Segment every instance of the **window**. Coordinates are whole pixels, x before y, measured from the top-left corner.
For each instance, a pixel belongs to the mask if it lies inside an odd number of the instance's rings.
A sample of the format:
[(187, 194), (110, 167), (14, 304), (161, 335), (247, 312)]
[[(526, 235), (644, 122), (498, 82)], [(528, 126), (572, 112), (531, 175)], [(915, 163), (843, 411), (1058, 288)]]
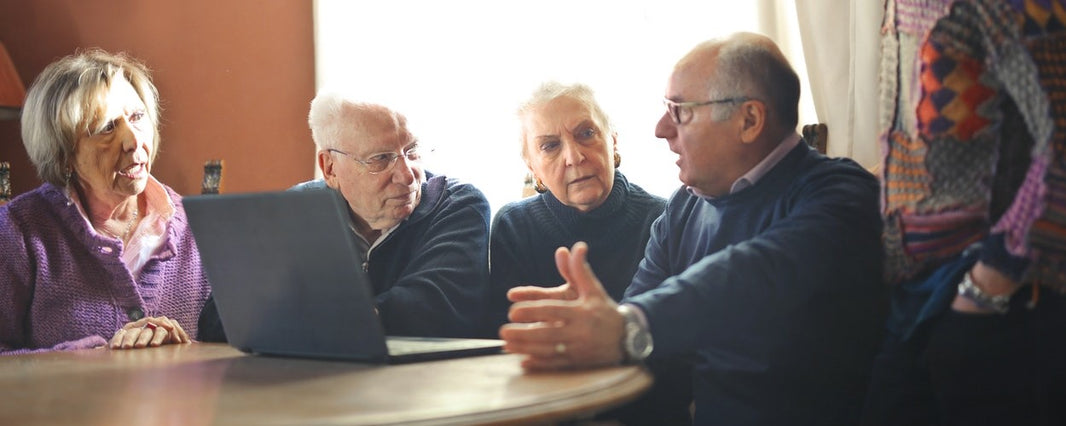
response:
[[(758, 5), (764, 2), (734, 1), (665, 0), (636, 2), (565, 0), (514, 1), (462, 0), (382, 1), (317, 0), (316, 7), (316, 67), (318, 87), (345, 90), (369, 101), (380, 101), (406, 115), (413, 133), (436, 150), (426, 168), (473, 183), (487, 195), (493, 212), (507, 202), (519, 199), (526, 168), (520, 157), (516, 109), (542, 81), (581, 82), (590, 85), (618, 130), (623, 173), (633, 182), (652, 193), (666, 197), (679, 187), (675, 156), (654, 133), (654, 126), (663, 113), (662, 99), (667, 78), (675, 62), (699, 42), (738, 31), (759, 31)], [(791, 61), (805, 82), (802, 62)], [(779, 2), (789, 8), (791, 1)]]

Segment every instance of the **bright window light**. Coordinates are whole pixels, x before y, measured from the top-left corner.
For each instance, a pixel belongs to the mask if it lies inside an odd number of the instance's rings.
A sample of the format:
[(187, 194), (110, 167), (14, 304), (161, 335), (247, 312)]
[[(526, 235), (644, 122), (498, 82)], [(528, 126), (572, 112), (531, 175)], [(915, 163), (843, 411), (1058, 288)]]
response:
[(739, 31), (758, 31), (756, 1), (583, 1), (579, 0), (501, 1), (452, 0), (446, 1), (376, 1), (316, 0), (316, 67), (318, 88), (343, 90), (370, 101), (380, 101), (407, 115), (409, 125), (422, 142), (437, 149), (426, 169), (473, 183), (487, 195), (493, 212), (506, 203), (519, 199), (527, 168), (520, 158), (516, 108), (543, 81), (581, 82), (591, 86), (618, 131), (623, 173), (636, 184), (655, 194), (666, 197), (679, 187), (676, 157), (654, 133), (654, 126), (663, 113), (662, 99), (667, 78), (675, 62), (699, 42)]

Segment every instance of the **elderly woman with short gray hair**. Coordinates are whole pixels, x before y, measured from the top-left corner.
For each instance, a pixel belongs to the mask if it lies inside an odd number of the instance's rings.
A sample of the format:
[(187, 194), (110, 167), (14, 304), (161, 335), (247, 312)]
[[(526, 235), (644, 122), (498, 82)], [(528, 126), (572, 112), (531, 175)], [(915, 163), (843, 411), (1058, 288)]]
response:
[[(549, 81), (540, 85), (518, 109), (521, 155), (540, 194), (506, 204), (495, 215), (490, 238), (490, 286), (487, 303), (484, 335), (495, 337), (501, 325), (508, 322), (509, 290), (523, 286), (554, 287), (565, 281), (556, 268), (555, 252), (558, 247), (568, 247), (579, 241), (585, 241), (597, 254), (589, 259), (590, 266), (597, 271), (604, 271), (599, 277), (609, 295), (620, 301), (638, 268), (651, 233), (651, 224), (664, 212), (665, 199), (648, 193), (627, 179), (618, 169), (621, 163), (617, 135), (608, 116), (597, 101), (591, 87), (579, 83), (571, 84)], [(690, 424), (688, 409), (691, 398), (690, 373), (687, 361), (670, 359), (657, 365), (648, 364), (656, 378), (656, 386), (637, 401), (599, 415), (595, 420), (616, 421), (625, 424)], [(566, 352), (565, 346), (555, 346), (558, 353)], [(576, 298), (576, 294), (568, 290), (566, 298)]]
[(121, 349), (190, 342), (196, 331), (196, 320), (210, 290), (178, 194), (149, 174), (160, 143), (158, 93), (145, 66), (128, 56), (95, 49), (62, 58), (46, 67), (29, 88), (21, 121), (23, 143), (44, 184), (0, 207), (0, 346), (0, 354), (106, 347)]

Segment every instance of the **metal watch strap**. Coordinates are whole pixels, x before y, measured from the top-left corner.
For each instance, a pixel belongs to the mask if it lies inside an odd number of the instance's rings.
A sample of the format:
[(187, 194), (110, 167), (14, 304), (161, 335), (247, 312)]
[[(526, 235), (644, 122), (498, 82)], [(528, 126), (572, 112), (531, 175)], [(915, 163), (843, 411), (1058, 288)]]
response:
[(965, 272), (963, 279), (958, 285), (957, 291), (959, 295), (974, 302), (979, 307), (995, 311), (1000, 314), (1006, 314), (1009, 310), (1010, 295), (989, 295), (983, 292), (972, 280), (970, 272)]
[[(621, 342), (621, 346), (623, 357), (623, 362), (627, 364), (642, 362), (649, 355), (652, 350), (652, 341), (650, 333), (646, 326), (641, 319), (639, 314), (630, 307), (625, 305), (620, 305), (617, 310), (623, 317), (624, 321), (623, 326), (623, 337)], [(636, 344), (639, 339), (646, 339), (645, 344), (638, 348)]]

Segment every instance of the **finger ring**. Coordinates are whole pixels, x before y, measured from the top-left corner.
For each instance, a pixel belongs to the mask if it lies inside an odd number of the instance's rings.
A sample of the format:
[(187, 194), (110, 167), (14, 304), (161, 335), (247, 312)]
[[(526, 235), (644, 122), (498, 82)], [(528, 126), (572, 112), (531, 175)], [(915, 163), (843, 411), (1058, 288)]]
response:
[(566, 344), (561, 342), (560, 342), (555, 345), (555, 352), (560, 355), (562, 355), (566, 353), (567, 349)]

